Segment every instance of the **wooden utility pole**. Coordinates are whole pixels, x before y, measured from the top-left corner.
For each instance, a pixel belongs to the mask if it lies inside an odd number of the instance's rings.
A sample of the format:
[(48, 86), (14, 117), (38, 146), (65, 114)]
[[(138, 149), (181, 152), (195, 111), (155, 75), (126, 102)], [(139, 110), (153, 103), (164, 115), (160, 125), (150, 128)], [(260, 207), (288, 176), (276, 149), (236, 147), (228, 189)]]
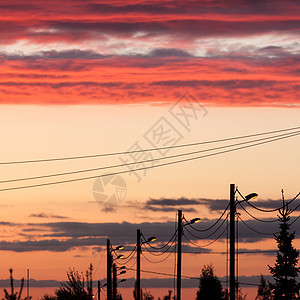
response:
[(113, 300), (116, 300), (117, 298), (117, 268), (115, 262), (113, 265)]
[(178, 210), (178, 224), (177, 229), (178, 235), (177, 254), (177, 300), (181, 300), (181, 269), (182, 251), (182, 234), (183, 230), (182, 225), (182, 210)]
[(141, 233), (140, 229), (137, 229), (137, 262), (136, 279), (136, 290), (137, 296), (136, 294), (137, 300), (141, 300), (141, 296), (140, 273), (140, 263), (141, 245)]
[(101, 289), (100, 282), (101, 281), (98, 281), (98, 300), (100, 300)]
[(235, 278), (235, 215), (236, 211), (235, 196), (235, 184), (230, 184), (230, 300), (235, 300), (236, 285)]
[(107, 300), (112, 300), (112, 278), (111, 274), (112, 264), (112, 259), (111, 248), (110, 241), (111, 240), (107, 239)]

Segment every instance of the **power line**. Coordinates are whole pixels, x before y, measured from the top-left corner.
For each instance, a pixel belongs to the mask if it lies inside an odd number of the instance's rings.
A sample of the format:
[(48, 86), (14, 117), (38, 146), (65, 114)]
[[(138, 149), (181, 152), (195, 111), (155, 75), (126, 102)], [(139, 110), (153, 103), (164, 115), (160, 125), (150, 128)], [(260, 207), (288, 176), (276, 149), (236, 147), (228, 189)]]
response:
[[(143, 234), (142, 232), (142, 235), (145, 241), (145, 242), (144, 246), (146, 244), (151, 248), (158, 250), (165, 248), (167, 246), (173, 241), (172, 245), (174, 243), (176, 238), (177, 232), (178, 230), (176, 229), (174, 233), (167, 243), (164, 246), (160, 247), (156, 247), (151, 245), (147, 240)], [(173, 240), (174, 238), (174, 242)]]
[[(146, 273), (158, 275), (169, 276), (173, 276), (173, 274), (168, 273), (160, 272), (145, 270), (141, 270), (141, 272)], [(189, 279), (198, 280), (201, 278), (199, 277), (195, 277), (191, 276), (181, 275), (182, 278)], [(247, 283), (242, 282), (238, 282), (239, 284), (244, 285), (255, 286), (259, 286), (259, 284)], [(136, 271), (136, 269), (132, 268), (125, 268), (128, 270), (132, 271)], [(220, 282), (225, 282), (224, 280), (220, 280)]]
[(187, 236), (185, 234), (183, 230), (183, 235), (189, 242), (197, 247), (204, 248), (209, 246), (216, 242), (224, 233), (227, 230), (228, 226), (229, 225), (227, 225), (224, 230), (223, 230), (219, 236), (212, 241), (207, 244), (203, 245), (200, 245), (200, 246), (196, 244), (189, 240)]
[(188, 226), (195, 230), (196, 231), (200, 232), (204, 232), (209, 230), (213, 228), (222, 218), (228, 209), (230, 204), (228, 204), (226, 208), (225, 208), (223, 212), (214, 224), (213, 224), (209, 227), (205, 229), (197, 229), (194, 227), (189, 223), (188, 222)]
[(292, 225), (300, 218), (300, 214), (299, 216), (294, 219), (296, 220), (294, 220), (289, 224)]
[[(100, 167), (79, 170), (66, 172), (56, 173), (45, 175), (26, 177), (13, 179), (3, 180), (0, 181), (0, 184), (7, 183), (32, 180), (42, 179), (55, 177), (62, 176), (78, 174), (97, 171), (110, 169), (141, 164), (148, 163), (152, 163), (158, 161), (169, 159), (196, 154), (229, 148), (242, 145), (254, 143), (255, 142), (269, 140), (273, 138), (285, 137), (290, 135), (292, 133), (287, 133), (289, 134), (284, 134), (268, 137), (232, 144), (200, 150), (189, 152), (168, 156), (148, 159), (140, 161), (134, 161), (134, 162), (118, 164)], [(295, 133), (300, 134), (300, 130)]]
[(134, 256), (133, 256), (135, 252), (137, 247), (135, 246), (131, 252), (130, 253), (130, 254), (123, 258), (123, 260), (127, 260), (128, 261), (123, 261), (121, 262), (117, 260), (116, 261), (117, 264), (120, 265), (124, 265), (128, 263), (132, 260)]
[(281, 208), (271, 209), (263, 209), (256, 206), (250, 202), (247, 202), (249, 206), (250, 206), (256, 210), (263, 212), (269, 212), (267, 213), (271, 212), (274, 212), (279, 210)]
[(160, 259), (162, 260), (157, 261), (153, 261), (147, 258), (143, 253), (142, 251), (141, 253), (142, 255), (148, 262), (153, 263), (161, 263), (165, 261), (169, 258), (172, 253), (174, 253), (175, 249), (175, 246), (174, 249), (172, 251), (168, 252), (168, 255), (164, 258)]
[(225, 222), (226, 221), (226, 217), (225, 220), (224, 218), (222, 222), (218, 227), (218, 228), (213, 231), (213, 232), (206, 236), (202, 237), (197, 236), (192, 233), (187, 229), (189, 228), (185, 228), (185, 229), (189, 234), (198, 239), (205, 239), (203, 240), (207, 239), (213, 235), (218, 231), (219, 231), (219, 230)]
[(214, 153), (195, 157), (189, 158), (184, 159), (171, 162), (164, 163), (153, 166), (137, 168), (132, 170), (127, 170), (105, 174), (95, 176), (91, 176), (74, 179), (64, 180), (46, 183), (34, 184), (33, 185), (21, 186), (0, 189), (0, 192), (7, 191), (38, 187), (47, 186), (66, 183), (75, 182), (102, 177), (109, 176), (117, 175), (126, 173), (130, 173), (134, 171), (138, 171), (143, 170), (175, 164), (194, 160), (213, 156), (231, 152), (243, 149), (245, 149), (264, 144), (280, 140), (298, 135), (300, 134), (298, 132), (297, 134), (293, 134), (279, 138), (274, 139), (257, 143), (250, 145), (235, 148)]
[(280, 232), (270, 233), (264, 233), (259, 231), (255, 229), (250, 226), (244, 221), (243, 220), (239, 215), (238, 217), (244, 225), (254, 232), (255, 232), (262, 235), (273, 235), (278, 233)]
[(244, 208), (244, 207), (239, 201), (238, 203), (241, 207), (249, 216), (258, 221), (268, 223), (278, 222), (278, 219), (270, 220), (266, 220), (260, 219), (254, 216)]
[[(288, 205), (294, 201), (299, 197), (300, 193), (300, 191), (293, 199), (287, 202), (287, 206)], [(296, 208), (292, 211), (292, 212), (296, 210)], [(298, 209), (298, 206), (297, 207)]]
[(143, 246), (147, 251), (149, 253), (154, 256), (160, 256), (164, 254), (165, 253), (167, 253), (170, 248), (174, 245), (175, 241), (175, 239), (164, 251), (160, 251), (159, 254), (155, 254), (155, 251), (151, 251), (147, 248), (145, 243), (141, 245), (143, 245)]
[(212, 140), (201, 142), (187, 144), (171, 146), (155, 148), (144, 149), (140, 150), (128, 151), (115, 152), (111, 153), (97, 154), (77, 156), (64, 157), (56, 158), (38, 159), (32, 160), (10, 161), (6, 162), (0, 162), (0, 165), (19, 164), (32, 163), (36, 163), (67, 160), (83, 159), (99, 157), (103, 157), (119, 155), (134, 153), (145, 152), (157, 150), (161, 150), (179, 148), (199, 145), (222, 142), (233, 140), (246, 138), (265, 135), (282, 132), (286, 131), (290, 131), (300, 129), (300, 125), (296, 127), (266, 132), (247, 135), (222, 139)]

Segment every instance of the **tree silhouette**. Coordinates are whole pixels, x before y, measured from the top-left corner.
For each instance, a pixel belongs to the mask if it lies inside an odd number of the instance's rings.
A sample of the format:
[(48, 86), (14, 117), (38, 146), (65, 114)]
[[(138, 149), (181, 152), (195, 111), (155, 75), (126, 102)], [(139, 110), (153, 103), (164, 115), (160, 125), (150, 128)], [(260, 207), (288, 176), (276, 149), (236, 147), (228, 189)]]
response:
[(172, 299), (172, 290), (169, 290), (168, 293), (168, 295), (164, 296), (163, 300), (171, 300), (176, 298), (174, 296)]
[(87, 270), (87, 292), (85, 289), (85, 285), (84, 276), (74, 269), (70, 269), (67, 273), (68, 280), (61, 283), (61, 287), (55, 291), (55, 296), (47, 295), (43, 295), (42, 300), (93, 300), (92, 290), (91, 277), (92, 268), (91, 264), (88, 272)]
[(154, 300), (154, 296), (149, 292), (151, 291), (147, 291), (145, 288), (145, 291), (142, 292), (142, 299), (145, 300)]
[[(21, 295), (23, 290), (24, 282), (24, 278), (22, 278), (21, 283), (20, 291), (18, 292), (14, 292), (14, 284), (13, 273), (13, 269), (9, 269), (10, 275), (10, 279), (11, 291), (9, 294), (8, 291), (5, 289), (4, 288), (5, 298), (2, 300), (21, 300)], [(27, 297), (23, 300), (30, 300), (31, 298), (32, 297)]]
[(261, 275), (260, 280), (260, 284), (258, 288), (257, 295), (255, 299), (256, 300), (272, 300), (272, 294), (270, 286), (267, 283), (263, 275)]
[(220, 281), (216, 275), (214, 273), (214, 269), (212, 265), (209, 265), (202, 268), (202, 272), (200, 278), (199, 288), (196, 295), (196, 300), (205, 300), (209, 299), (212, 300), (218, 300), (225, 299), (225, 295)]
[(275, 281), (275, 283), (270, 283), (274, 300), (281, 299), (287, 299), (291, 300), (299, 298), (299, 292), (300, 284), (296, 282), (296, 278), (300, 272), (300, 268), (297, 267), (299, 252), (293, 247), (292, 242), (295, 237), (295, 232), (290, 233), (290, 223), (289, 225), (291, 211), (286, 203), (283, 197), (283, 205), (282, 209), (279, 209), (279, 213), (278, 217), (280, 222), (280, 231), (279, 236), (275, 235), (275, 239), (277, 243), (278, 248), (275, 266), (273, 267), (268, 266), (273, 278)]

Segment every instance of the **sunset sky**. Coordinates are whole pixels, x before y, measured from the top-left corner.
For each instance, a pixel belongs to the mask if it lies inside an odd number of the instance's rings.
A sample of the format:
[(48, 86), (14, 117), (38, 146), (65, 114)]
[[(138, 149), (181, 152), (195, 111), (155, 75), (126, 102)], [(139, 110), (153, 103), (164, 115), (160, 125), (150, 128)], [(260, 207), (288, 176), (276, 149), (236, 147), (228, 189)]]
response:
[[(173, 235), (177, 210), (182, 209), (187, 220), (197, 217), (202, 219), (196, 228), (205, 229), (218, 219), (228, 204), (230, 183), (235, 183), (244, 196), (254, 191), (260, 195), (253, 203), (266, 209), (280, 207), (283, 188), (285, 199), (290, 200), (300, 192), (299, 135), (253, 147), (159, 167), (169, 161), (166, 156), (174, 156), (173, 161), (217, 152), (203, 152), (188, 156), (174, 157), (181, 154), (250, 141), (246, 139), (175, 148), (179, 145), (223, 139), (299, 127), (300, 87), (299, 70), (300, 52), (300, 1), (235, 1), (117, 1), (35, 0), (28, 2), (13, 0), (8, 2), (0, 0), (0, 130), (1, 134), (0, 167), (1, 230), (0, 249), (1, 258), (0, 279), (8, 278), (8, 269), (12, 266), (16, 279), (25, 276), (28, 268), (35, 280), (64, 280), (70, 266), (84, 272), (92, 261), (95, 268), (95, 280), (105, 279), (106, 258), (105, 247), (107, 237), (115, 245), (123, 244), (130, 251), (136, 241), (136, 229), (140, 228), (146, 236), (157, 235), (157, 246), (163, 245)], [(202, 241), (186, 233), (192, 244), (185, 240), (184, 252), (213, 252), (209, 254), (184, 253), (182, 273), (187, 276), (199, 276), (203, 264), (214, 263), (217, 275), (223, 278), (226, 273), (226, 231), (213, 245), (202, 247), (214, 240), (226, 227), (226, 221), (217, 233)], [(239, 251), (277, 250), (272, 234), (278, 231), (278, 223), (260, 223), (238, 207), (245, 224), (239, 224)], [(274, 264), (276, 253), (240, 254), (239, 276), (269, 275), (267, 264)], [(152, 264), (145, 259), (157, 260), (145, 251), (141, 267), (146, 270), (169, 273), (169, 277), (143, 273), (149, 288), (157, 286), (154, 278), (171, 278), (174, 271), (174, 255), (162, 263)], [(44, 159), (63, 158), (118, 153), (114, 156), (21, 163), (14, 163)], [(270, 220), (276, 218), (277, 213), (261, 213), (246, 205), (250, 213), (259, 219)], [(104, 167), (108, 169), (55, 176), (61, 173)], [(129, 171), (147, 166), (153, 168), (105, 177), (99, 175)], [(119, 152), (152, 149), (148, 152), (119, 153)], [(296, 236), (300, 229), (297, 220), (293, 225)], [(136, 273), (128, 271), (125, 278), (133, 278)], [(250, 230), (247, 226), (269, 235), (261, 235)], [(192, 284), (187, 279), (186, 286), (197, 286), (197, 281)], [(293, 221), (299, 212), (297, 208), (292, 215)], [(66, 179), (70, 183), (52, 184)], [(300, 249), (297, 238), (293, 244)], [(51, 174), (52, 177), (32, 178)], [(195, 231), (197, 237), (206, 235)], [(28, 180), (6, 182), (24, 178)], [(91, 179), (74, 181), (86, 177)], [(298, 199), (292, 205), (300, 204)], [(113, 169), (107, 167), (121, 165)]]

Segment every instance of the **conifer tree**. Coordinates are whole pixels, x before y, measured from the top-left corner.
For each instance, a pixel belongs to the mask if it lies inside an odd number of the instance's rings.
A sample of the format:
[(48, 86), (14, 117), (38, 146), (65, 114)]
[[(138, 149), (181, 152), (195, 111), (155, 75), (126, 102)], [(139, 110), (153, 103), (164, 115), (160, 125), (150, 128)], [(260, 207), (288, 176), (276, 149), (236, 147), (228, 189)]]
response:
[(203, 267), (201, 276), (200, 277), (200, 282), (199, 289), (197, 292), (196, 296), (196, 300), (204, 300), (208, 299), (213, 300), (219, 300), (224, 299), (224, 294), (221, 283), (217, 276), (214, 273), (214, 269), (212, 265), (208, 265)]
[(283, 207), (279, 209), (279, 213), (278, 217), (280, 222), (280, 231), (278, 235), (275, 235), (275, 239), (277, 243), (278, 248), (276, 260), (274, 267), (268, 266), (271, 274), (275, 282), (270, 284), (274, 300), (283, 299), (287, 299), (291, 300), (299, 298), (299, 291), (300, 285), (296, 279), (300, 271), (300, 267), (297, 267), (299, 252), (293, 247), (292, 243), (295, 237), (295, 232), (291, 233), (290, 230), (290, 215), (292, 211), (288, 209), (288, 204), (284, 200), (283, 196)]
[(260, 284), (258, 288), (257, 295), (255, 299), (256, 300), (270, 300), (272, 299), (272, 295), (270, 286), (269, 285), (266, 281), (263, 275), (261, 275), (260, 280)]

